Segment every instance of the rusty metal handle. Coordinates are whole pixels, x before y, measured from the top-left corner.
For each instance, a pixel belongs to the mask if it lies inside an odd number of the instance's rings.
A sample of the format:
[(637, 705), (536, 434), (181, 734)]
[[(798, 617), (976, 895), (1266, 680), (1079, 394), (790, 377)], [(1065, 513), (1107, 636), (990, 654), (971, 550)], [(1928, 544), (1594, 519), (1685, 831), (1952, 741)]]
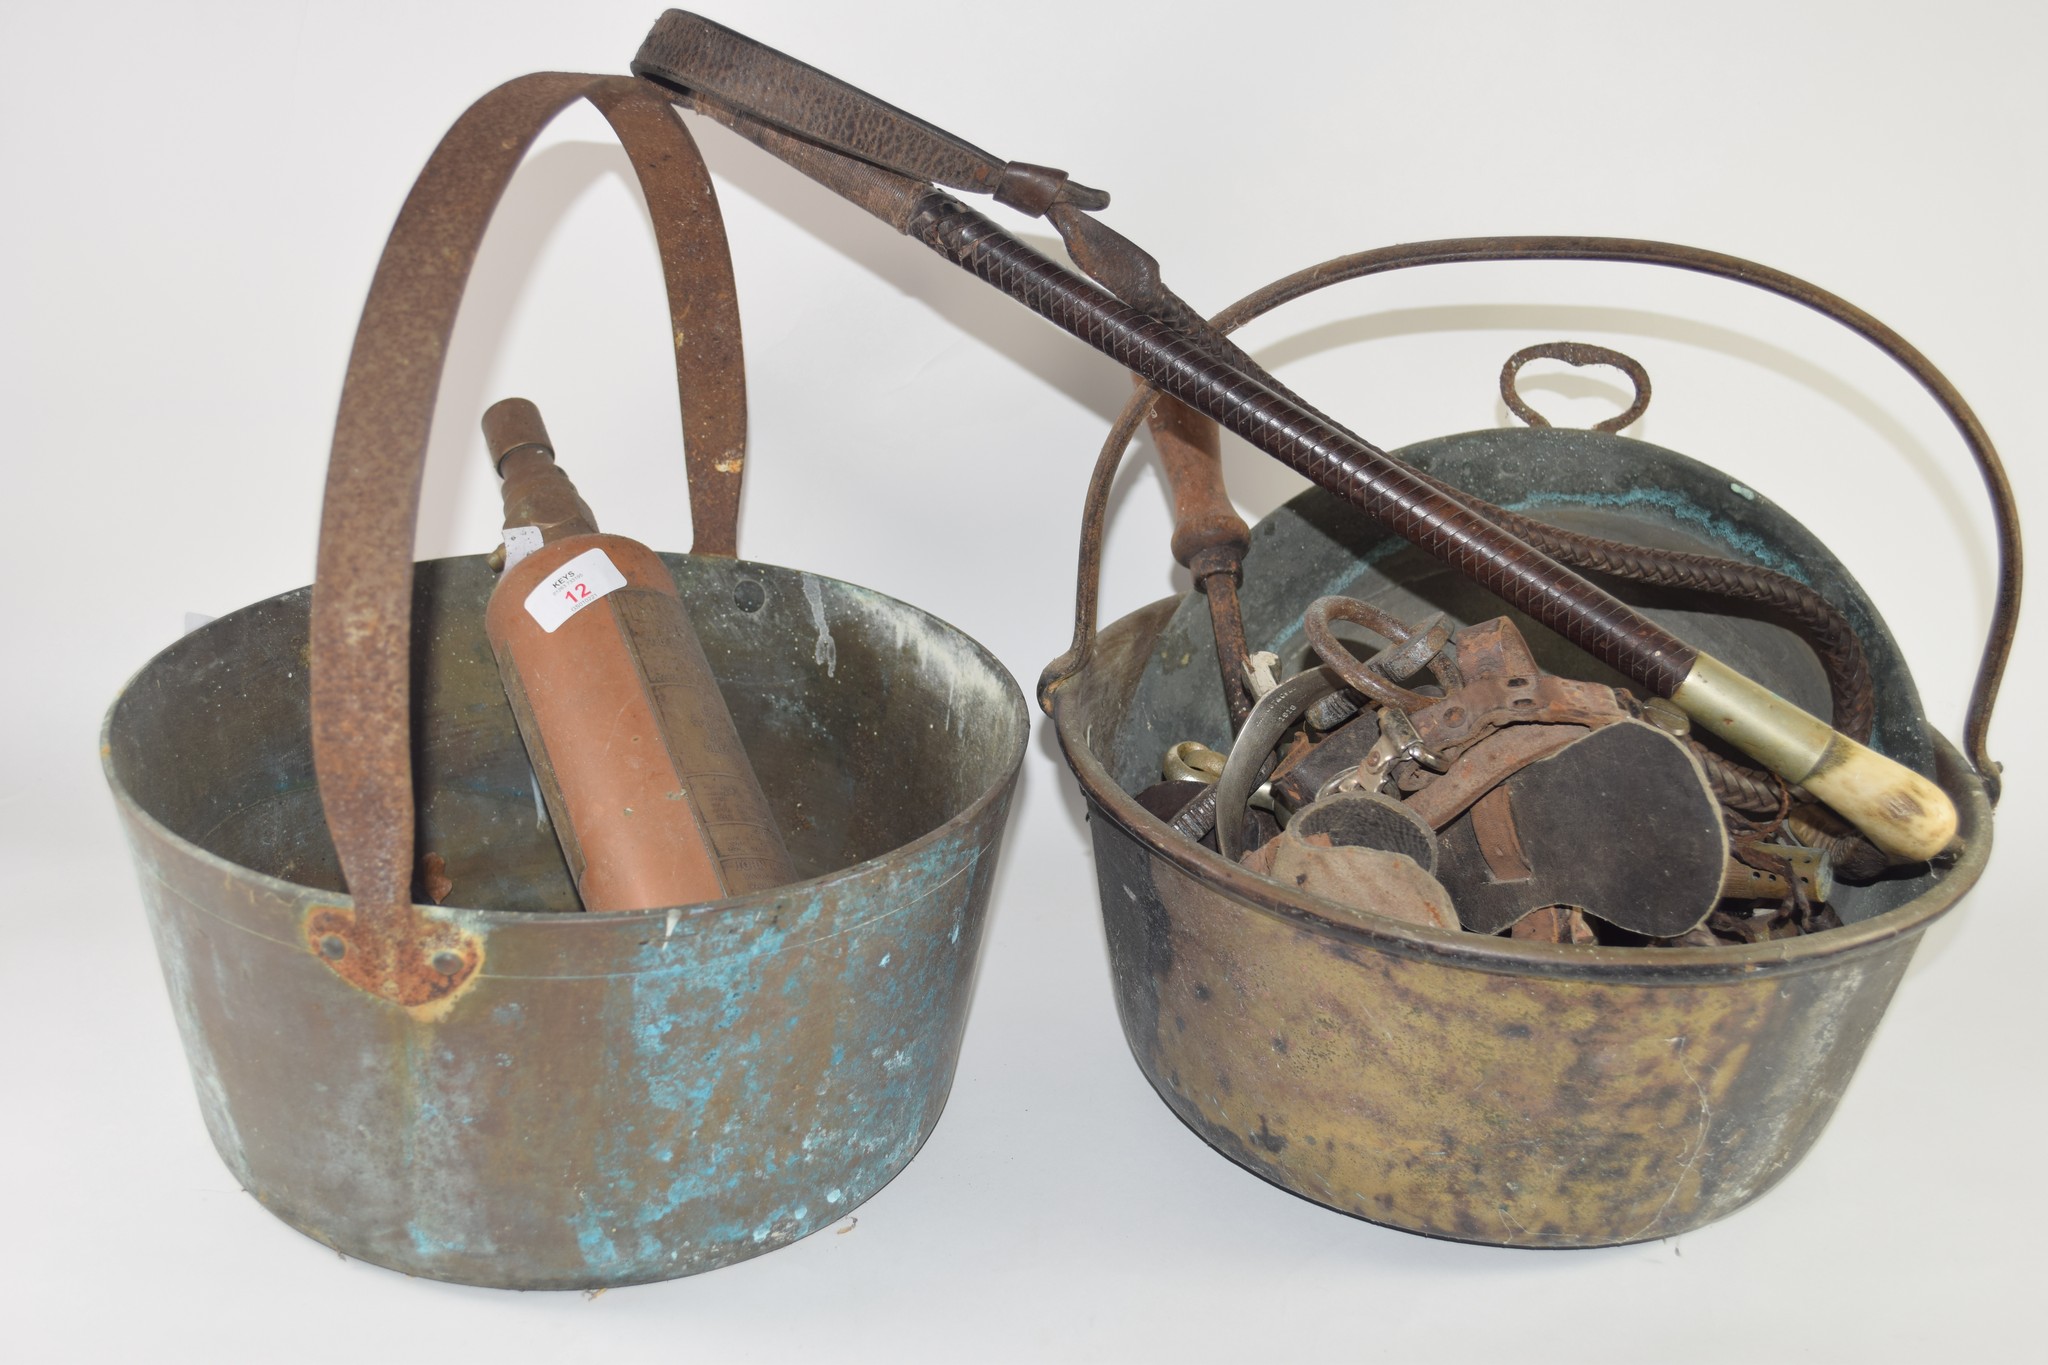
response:
[(443, 137), (402, 206), (371, 286), (350, 358), (328, 471), (312, 604), (311, 721), (314, 764), (325, 814), (354, 906), (321, 908), (308, 945), (351, 984), (411, 1009), (431, 1009), (453, 997), (480, 962), (480, 948), (450, 927), (423, 919), (411, 905), (415, 819), (410, 745), (409, 654), (414, 538), (423, 463), (443, 363), (464, 287), (493, 210), (532, 141), (556, 114), (579, 99), (591, 102), (610, 123), (634, 166), (653, 218), (668, 295), (683, 421), (696, 554), (733, 555), (745, 436), (744, 384), (736, 294), (713, 186), (694, 142), (657, 86), (629, 77), (542, 72), (507, 82), (473, 104)]
[(1519, 393), (1516, 382), (1523, 366), (1535, 359), (1556, 359), (1576, 367), (1606, 366), (1621, 370), (1630, 380), (1634, 389), (1634, 398), (1625, 411), (1594, 424), (1593, 431), (1619, 433), (1644, 415), (1651, 399), (1651, 385), (1645, 368), (1632, 358), (1618, 351), (1588, 343), (1558, 341), (1533, 345), (1518, 351), (1504, 364), (1499, 381), (1500, 394), (1506, 406), (1530, 427), (1549, 428), (1551, 423), (1527, 403)]
[[(1175, 399), (1162, 395), (1151, 406), (1148, 421), (1174, 503), (1174, 528), (1169, 546), (1176, 561), (1190, 570), (1209, 607), (1221, 685), (1234, 732), (1247, 720), (1253, 704), (1244, 673), (1247, 658), (1238, 593), (1242, 561), (1250, 546), (1250, 530), (1229, 500), (1222, 473), (1219, 425)], [(1134, 383), (1143, 389), (1144, 381), (1134, 376)]]
[(1241, 557), (1249, 549), (1249, 528), (1230, 502), (1223, 481), (1220, 450), (1220, 430), (1215, 422), (1174, 399), (1162, 396), (1153, 406), (1148, 421), (1173, 496), (1175, 524), (1171, 542), (1171, 554), (1183, 567), (1192, 567), (1196, 556), (1205, 550), (1222, 549)]
[[(2000, 791), (2000, 766), (1987, 752), (1988, 729), (2015, 632), (2021, 594), (2023, 562), (2017, 509), (2007, 475), (1987, 432), (1955, 387), (1924, 355), (1876, 318), (1836, 295), (1789, 274), (1738, 257), (1675, 244), (1620, 238), (1545, 236), (1449, 238), (1387, 247), (1335, 258), (1276, 280), (1228, 307), (1210, 321), (1218, 331), (1228, 333), (1279, 306), (1336, 283), (1420, 266), (1515, 260), (1590, 260), (1652, 265), (1725, 278), (1785, 297), (1846, 327), (1891, 357), (1930, 394), (1957, 430), (1976, 465), (1992, 507), (1999, 569), (1997, 594), (1965, 725), (1965, 750), (1994, 803)], [(1041, 706), (1050, 712), (1052, 692), (1086, 666), (1094, 651), (1103, 524), (1111, 482), (1157, 390), (1141, 387), (1119, 415), (1100, 450), (1084, 503), (1075, 603), (1075, 629), (1068, 651), (1046, 667), (1037, 687)]]

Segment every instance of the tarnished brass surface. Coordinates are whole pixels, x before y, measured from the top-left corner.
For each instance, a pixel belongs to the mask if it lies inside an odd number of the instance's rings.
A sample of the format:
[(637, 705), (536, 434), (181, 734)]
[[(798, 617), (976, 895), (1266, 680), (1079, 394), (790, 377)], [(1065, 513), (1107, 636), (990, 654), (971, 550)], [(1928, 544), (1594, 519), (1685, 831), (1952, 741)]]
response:
[(1079, 735), (1109, 735), (1170, 602), (1122, 620), (1103, 635), (1094, 664), (1055, 696), (1055, 720), (1087, 796), (1120, 1015), (1138, 1064), (1174, 1112), (1223, 1154), (1285, 1188), (1345, 1212), (1424, 1234), (1514, 1246), (1596, 1246), (1672, 1236), (1729, 1213), (1771, 1187), (1808, 1149), (1833, 1111), (1926, 926), (1976, 881), (1988, 852), (1989, 809), (1980, 786), (1945, 744), (1943, 782), (1964, 810), (1968, 851), (1947, 876), (1913, 901), (1861, 924), (1802, 939), (1720, 949), (1620, 949), (1528, 943), (1385, 922), (1372, 929), (1180, 840), (1117, 788)]
[[(1721, 1217), (1761, 1194), (1803, 1157), (1832, 1113), (1925, 928), (1973, 885), (1990, 854), (1990, 808), (1984, 783), (1923, 721), (1907, 674), (1873, 609), (1824, 548), (1778, 508), (1731, 492), (1725, 476), (1665, 451), (1601, 433), (1506, 431), (1447, 438), (1403, 453), (1421, 468), (1587, 532), (1712, 554), (1735, 542), (1794, 564), (1842, 603), (1865, 637), (1878, 687), (1877, 733), (1889, 751), (1925, 768), (1962, 810), (1961, 853), (1952, 865), (1840, 893), (1846, 927), (1796, 938), (1711, 948), (1619, 948), (1459, 933), (1342, 911), (1180, 838), (1128, 795), (1166, 733), (1213, 743), (1229, 723), (1210, 674), (1203, 603), (1158, 602), (1102, 630), (1083, 666), (1049, 696), (1058, 736), (1087, 799), (1119, 1013), (1138, 1066), (1178, 1116), (1226, 1156), (1285, 1188), (1344, 1212), (1426, 1235), (1518, 1246), (1599, 1246), (1669, 1236)], [(1308, 494), (1255, 528), (1243, 588), (1248, 639), (1293, 661), (1309, 658), (1298, 614), (1317, 594), (1341, 590), (1412, 617), (1431, 609), (1468, 622), (1498, 615), (1498, 600), (1456, 584), (1320, 494)], [(1683, 630), (1795, 698), (1825, 687), (1812, 655), (1774, 626), (1686, 610)], [(1525, 624), (1543, 667), (1583, 677), (1590, 662)], [(1645, 597), (1646, 611), (1682, 610)]]
[(330, 971), (320, 941), (352, 914), (313, 783), (306, 685), (307, 591), (249, 606), (184, 638), (145, 667), (113, 705), (104, 734), (105, 765), (133, 849), (174, 1012), (211, 1137), (236, 1178), (282, 1219), (351, 1256), (429, 1277), (522, 1288), (589, 1287), (677, 1277), (762, 1253), (840, 1219), (902, 1168), (938, 1121), (958, 1055), (1001, 833), (1028, 729), (1022, 695), (1002, 667), (970, 640), (917, 610), (848, 584), (741, 560), (667, 557), (800, 871), (810, 881), (692, 909), (578, 914), (559, 848), (537, 817), (531, 778), (482, 628), (492, 577), (479, 557), (419, 565), (412, 608), (419, 849), (440, 855), (451, 886), (446, 906), (419, 905), (431, 966), (446, 952), (453, 990), (405, 1010)]

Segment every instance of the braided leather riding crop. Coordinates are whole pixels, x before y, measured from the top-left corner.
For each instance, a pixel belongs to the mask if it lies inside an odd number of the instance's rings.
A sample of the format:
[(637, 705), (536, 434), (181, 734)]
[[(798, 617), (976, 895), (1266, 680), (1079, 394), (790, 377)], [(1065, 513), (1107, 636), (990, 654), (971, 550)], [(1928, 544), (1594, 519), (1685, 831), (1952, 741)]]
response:
[[(1950, 845), (1957, 827), (1956, 807), (1935, 783), (1850, 738), (1682, 640), (1475, 510), (1454, 491), (1396, 460), (1293, 395), (1164, 286), (1153, 258), (1091, 216), (1109, 197), (1049, 168), (999, 159), (813, 68), (693, 14), (671, 10), (657, 23), (632, 66), (636, 74), (668, 86), (683, 103), (719, 121), (1015, 299), (1362, 511), (1655, 694), (1672, 699), (1702, 726), (1833, 807), (1885, 851), (1903, 859), (1927, 859)], [(984, 193), (1053, 223), (1088, 280), (1048, 259), (936, 186)]]

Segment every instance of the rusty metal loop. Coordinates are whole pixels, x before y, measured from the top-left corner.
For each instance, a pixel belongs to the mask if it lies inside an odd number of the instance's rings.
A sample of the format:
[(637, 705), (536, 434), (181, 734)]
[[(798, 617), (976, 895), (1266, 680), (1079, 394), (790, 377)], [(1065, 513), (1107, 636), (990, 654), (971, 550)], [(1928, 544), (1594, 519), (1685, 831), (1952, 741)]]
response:
[[(1400, 686), (1372, 666), (1385, 660), (1390, 651), (1401, 648), (1423, 634), (1386, 612), (1361, 600), (1340, 596), (1326, 596), (1315, 600), (1302, 616), (1304, 633), (1320, 661), (1355, 691), (1379, 705), (1393, 707), (1405, 713), (1425, 707), (1436, 699)], [(1341, 620), (1366, 627), (1390, 643), (1373, 660), (1361, 662), (1330, 630), (1332, 620)]]
[[(1992, 507), (1998, 566), (1998, 588), (1965, 724), (1964, 750), (1995, 805), (2001, 789), (2000, 766), (1988, 753), (1988, 731), (2016, 629), (2023, 575), (2023, 555), (2016, 504), (2005, 468), (1981, 422), (1953, 384), (1918, 350), (1866, 311), (1797, 277), (1735, 256), (1674, 244), (1622, 238), (1533, 235), (1444, 239), (1379, 248), (1331, 259), (1269, 283), (1210, 318), (1212, 326), (1226, 334), (1280, 306), (1333, 284), (1423, 266), (1506, 261), (1559, 260), (1603, 261), (1677, 269), (1726, 279), (1787, 298), (1849, 329), (1888, 355), (1928, 392), (1957, 431), (1978, 470)], [(1074, 630), (1069, 649), (1042, 671), (1037, 694), (1042, 708), (1050, 712), (1053, 692), (1087, 666), (1095, 648), (1103, 525), (1109, 493), (1124, 453), (1158, 393), (1148, 385), (1139, 387), (1113, 424), (1099, 452), (1084, 502), (1077, 572)]]
[(409, 719), (412, 550), (420, 481), (440, 376), (460, 300), (494, 207), (541, 128), (568, 105), (586, 99), (609, 121), (632, 162), (653, 218), (671, 311), (697, 552), (731, 555), (742, 465), (745, 410), (738, 314), (724, 234), (708, 170), (659, 86), (629, 77), (542, 73), (511, 80), (477, 100), (450, 128), (413, 185), (379, 262), (350, 356), (328, 470), (311, 610), (310, 722), (315, 769), (326, 818), (353, 902), (353, 918), (370, 987), (409, 1005), (416, 981), (435, 981), (421, 961), (425, 930), (412, 902), (415, 815)]
[(1628, 376), (1634, 388), (1634, 399), (1623, 412), (1595, 424), (1591, 430), (1617, 434), (1642, 417), (1651, 401), (1651, 384), (1646, 371), (1640, 363), (1623, 353), (1593, 344), (1560, 340), (1532, 345), (1514, 353), (1504, 364), (1499, 377), (1500, 394), (1509, 410), (1531, 427), (1547, 428), (1553, 425), (1522, 398), (1516, 385), (1520, 370), (1530, 361), (1540, 359), (1559, 360), (1576, 367), (1600, 365), (1618, 369)]

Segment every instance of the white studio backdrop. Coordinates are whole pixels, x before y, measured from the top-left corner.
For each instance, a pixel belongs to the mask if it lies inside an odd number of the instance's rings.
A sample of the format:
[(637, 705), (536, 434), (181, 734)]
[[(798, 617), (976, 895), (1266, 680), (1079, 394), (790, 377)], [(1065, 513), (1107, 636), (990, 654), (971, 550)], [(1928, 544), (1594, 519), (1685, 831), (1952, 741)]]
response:
[[(204, 1137), (93, 745), (105, 704), (192, 612), (213, 616), (308, 581), (330, 425), (354, 322), (393, 213), (443, 128), (479, 93), (530, 69), (624, 70), (657, 8), (653, 3), (15, 5), (0, 13), (1, 381), (15, 509), (0, 846), (10, 920), (1, 939), (0, 1350), (17, 1359), (537, 1359), (1898, 1359), (2031, 1357), (2044, 1201), (2034, 1167), (2044, 1108), (2030, 1037), (2047, 943), (2029, 868), (2042, 811), (2034, 634), (2023, 634), (1993, 746), (2011, 776), (1993, 868), (1962, 910), (1931, 932), (1832, 1127), (1802, 1166), (1754, 1207), (1680, 1241), (1588, 1253), (1513, 1252), (1429, 1242), (1320, 1210), (1240, 1171), (1182, 1127), (1144, 1084), (1115, 1021), (1080, 802), (1041, 717), (1026, 761), (954, 1098), (923, 1155), (842, 1227), (736, 1268), (590, 1300), (437, 1286), (335, 1258), (240, 1194)], [(1987, 3), (959, 5), (705, 1), (707, 13), (1009, 158), (1053, 164), (1116, 195), (1106, 220), (1153, 252), (1182, 296), (1212, 311), (1281, 273), (1364, 247), (1450, 235), (1540, 231), (1650, 237), (1731, 251), (1815, 280), (1890, 322), (1959, 384), (2007, 455), (2026, 511), (2039, 511), (2040, 389), (2047, 19), (2034, 7)], [(1088, 466), (1128, 382), (1111, 363), (722, 130), (692, 118), (727, 214), (746, 328), (752, 429), (741, 552), (864, 584), (932, 611), (986, 643), (1027, 689), (1068, 638), (1077, 518)], [(1657, 384), (1638, 436), (1711, 462), (1791, 509), (1842, 556), (1889, 618), (1940, 730), (1958, 736), (1995, 575), (1982, 492), (1933, 406), (1891, 363), (1817, 317), (1735, 285), (1616, 265), (1440, 268), (1339, 288), (1248, 328), (1245, 344), (1294, 386), (1382, 445), (1508, 422), (1493, 386), (1502, 359), (1535, 340), (1593, 340), (1636, 355)], [(422, 558), (493, 547), (500, 510), (475, 420), (499, 396), (533, 397), (606, 528), (677, 550), (690, 541), (664, 314), (650, 230), (624, 159), (593, 112), (572, 110), (545, 135), (508, 195), (476, 271), (442, 390), (417, 545)], [(1103, 619), (1182, 589), (1157, 461), (1141, 442), (1112, 501)], [(1614, 375), (1549, 369), (1526, 387), (1559, 424), (1591, 424), (1626, 400)], [(1240, 509), (1256, 519), (1305, 485), (1237, 443), (1225, 464)]]

